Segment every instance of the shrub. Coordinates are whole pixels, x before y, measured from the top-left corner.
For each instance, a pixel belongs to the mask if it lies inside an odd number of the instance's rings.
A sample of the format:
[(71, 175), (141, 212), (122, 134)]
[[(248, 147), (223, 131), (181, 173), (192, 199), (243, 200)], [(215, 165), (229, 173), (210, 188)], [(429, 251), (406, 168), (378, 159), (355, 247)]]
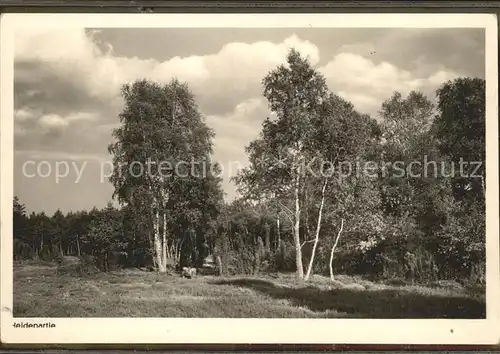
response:
[(436, 280), (438, 277), (438, 269), (436, 263), (432, 254), (420, 246), (419, 248), (412, 252), (406, 252), (404, 259), (405, 270), (405, 275), (406, 279), (412, 280), (423, 281)]
[(271, 258), (272, 260), (272, 264), (270, 268), (276, 271), (288, 272), (289, 271), (296, 271), (295, 254), (295, 249), (292, 243), (293, 242), (281, 240), (280, 245), (274, 253)]
[(59, 256), (57, 259), (57, 275), (81, 276), (93, 274), (99, 271), (95, 265), (94, 260), (92, 256), (74, 257), (76, 256)]

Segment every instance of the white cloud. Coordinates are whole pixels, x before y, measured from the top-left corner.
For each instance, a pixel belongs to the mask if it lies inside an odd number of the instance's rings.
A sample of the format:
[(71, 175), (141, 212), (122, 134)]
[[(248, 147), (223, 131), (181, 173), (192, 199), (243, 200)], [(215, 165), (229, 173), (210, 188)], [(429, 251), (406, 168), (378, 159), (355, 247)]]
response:
[[(226, 96), (228, 87), (233, 88), (233, 94), (239, 94), (241, 99), (246, 99), (245, 92), (250, 92), (250, 95), (260, 94), (261, 78), (277, 65), (283, 63), (289, 48), (294, 47), (314, 63), (319, 62), (319, 50), (313, 43), (302, 40), (294, 35), (279, 44), (264, 41), (253, 43), (230, 43), (222, 47), (218, 53), (204, 56), (175, 57), (163, 62), (151, 59), (116, 57), (111, 49), (105, 53), (99, 49), (95, 37), (89, 35), (82, 29), (68, 29), (64, 31), (46, 30), (35, 31), (27, 29), (16, 33), (15, 50), (16, 61), (24, 62), (28, 61), (40, 62), (54, 74), (63, 79), (71, 81), (77, 86), (84, 87), (90, 96), (106, 100), (116, 100), (122, 84), (141, 78), (145, 78), (166, 82), (175, 77), (182, 81), (187, 81), (196, 95), (203, 95), (208, 91), (211, 95)], [(169, 45), (166, 43), (158, 43), (158, 45)]]
[(236, 176), (238, 169), (248, 165), (248, 159), (245, 152), (245, 147), (253, 140), (257, 137), (260, 131), (262, 121), (267, 117), (267, 104), (263, 98), (250, 98), (236, 106), (232, 113), (220, 116), (207, 116), (206, 123), (214, 130), (216, 137), (214, 144), (214, 155), (213, 160), (220, 163), (223, 168), (223, 188), (228, 194), (228, 198), (231, 199), (235, 196), (235, 186), (229, 180), (230, 177)]
[(429, 82), (434, 85), (439, 86), (446, 82), (450, 80), (452, 80), (460, 76), (459, 74), (453, 72), (441, 70), (437, 72), (433, 75), (429, 77)]
[(84, 28), (76, 30), (68, 29), (63, 30), (59, 29), (30, 28), (26, 29), (18, 29), (15, 35), (15, 58), (27, 61), (35, 61), (39, 60), (44, 62), (59, 63), (61, 66), (69, 64), (77, 64), (90, 61), (95, 57), (103, 54), (85, 32)]
[(99, 161), (97, 162), (111, 161), (109, 155), (99, 154), (74, 153), (70, 153), (55, 151), (31, 150), (16, 150), (15, 154), (23, 157), (28, 159), (41, 160), (48, 160), (79, 161)]
[(405, 94), (413, 90), (420, 90), (426, 93), (434, 90), (445, 81), (460, 76), (452, 71), (441, 70), (427, 77), (417, 77), (407, 70), (403, 70), (387, 62), (376, 63), (362, 55), (350, 53), (339, 53), (323, 67), (319, 69), (325, 76), (330, 89), (344, 98), (352, 102), (357, 109), (364, 113), (376, 115), (383, 101), (389, 98), (395, 90)]
[(351, 53), (361, 55), (363, 56), (366, 55), (376, 54), (376, 51), (377, 47), (375, 43), (371, 42), (357, 42), (359, 43), (347, 44), (343, 45), (338, 48), (337, 52), (342, 53)]
[(215, 154), (215, 158), (222, 162), (230, 160), (236, 160), (247, 163), (247, 159), (244, 150), (245, 146), (258, 136), (261, 128), (261, 124), (267, 115), (267, 106), (264, 99), (260, 98), (250, 98), (236, 106), (232, 113), (220, 116), (212, 115), (207, 116), (206, 121), (207, 125), (213, 129), (216, 135), (214, 150)]
[[(55, 73), (64, 80), (70, 80), (77, 86), (84, 87), (89, 95), (116, 105), (120, 103), (119, 88), (122, 84), (141, 78), (146, 78), (166, 82), (175, 77), (188, 82), (195, 95), (208, 105), (230, 100), (238, 102), (261, 94), (261, 79), (266, 73), (284, 62), (288, 49), (294, 47), (309, 58), (313, 65), (318, 64), (320, 57), (318, 47), (314, 44), (292, 35), (281, 43), (262, 41), (251, 43), (232, 42), (225, 45), (217, 53), (203, 56), (175, 57), (162, 62), (152, 59), (131, 58), (114, 56), (112, 46), (105, 52), (101, 51), (96, 42), (95, 36), (87, 35), (83, 29), (68, 29), (64, 31), (18, 31), (16, 38), (16, 59), (22, 61), (38, 61), (51, 68), (50, 72)], [(365, 113), (375, 114), (383, 100), (389, 98), (394, 91), (408, 92), (414, 89), (433, 90), (444, 81), (459, 75), (443, 68), (427, 77), (419, 77), (388, 62), (375, 63), (370, 57), (373, 47), (367, 42), (340, 47), (340, 52), (319, 70), (324, 74), (331, 89), (346, 98), (350, 98), (357, 109)]]
[(60, 128), (64, 128), (68, 126), (69, 124), (67, 120), (60, 116), (56, 114), (48, 114), (48, 115), (41, 116), (39, 120), (39, 124), (43, 127), (51, 129), (53, 128), (57, 129)]
[(16, 110), (14, 113), (14, 118), (16, 122), (24, 122), (35, 118), (35, 114), (32, 109), (26, 108), (21, 108), (23, 109)]
[(79, 122), (95, 121), (98, 120), (98, 114), (94, 113), (86, 112), (77, 112), (70, 114), (64, 118), (68, 123)]
[[(66, 128), (72, 124), (78, 124), (95, 121), (98, 121), (99, 117), (98, 113), (88, 112), (74, 112), (64, 116), (55, 113), (43, 114), (39, 110), (34, 110), (28, 107), (24, 107), (14, 112), (15, 135), (22, 136), (32, 133), (37, 134), (38, 128), (41, 128), (46, 131), (59, 130), (59, 131)], [(29, 124), (36, 121), (37, 125)]]

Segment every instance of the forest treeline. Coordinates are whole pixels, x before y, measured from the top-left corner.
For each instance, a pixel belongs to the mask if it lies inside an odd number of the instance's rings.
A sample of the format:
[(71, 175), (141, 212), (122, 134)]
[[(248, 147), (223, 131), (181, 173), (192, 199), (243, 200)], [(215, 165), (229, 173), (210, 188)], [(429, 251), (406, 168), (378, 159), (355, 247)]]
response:
[[(21, 201), (14, 199), (14, 257), (49, 260), (65, 255), (86, 257), (103, 271), (119, 267), (151, 267), (162, 273), (175, 266), (201, 267), (208, 254), (219, 259), (224, 274), (258, 274), (270, 272), (296, 272), (300, 278), (308, 279), (312, 274), (358, 274), (379, 278), (404, 278), (420, 281), (444, 279), (484, 283), (485, 267), (485, 80), (477, 78), (460, 78), (446, 82), (436, 91), (435, 104), (421, 92), (413, 91), (406, 95), (396, 92), (381, 105), (379, 119), (358, 113), (351, 103), (330, 91), (323, 76), (295, 50), (290, 50), (286, 62), (267, 74), (262, 80), (263, 92), (272, 114), (263, 120), (260, 135), (245, 148), (250, 164), (231, 180), (237, 185), (240, 197), (229, 203), (224, 201), (218, 164), (211, 160), (214, 133), (206, 124), (187, 85), (174, 79), (166, 85), (141, 79), (122, 87), (124, 106), (120, 116), (121, 126), (114, 131), (109, 150), (114, 162), (113, 174), (110, 179), (115, 191), (113, 198), (121, 205), (115, 208), (110, 201), (106, 208), (50, 215), (35, 213), (27, 214)], [(161, 163), (166, 161), (170, 167), (181, 162), (184, 170), (166, 174)]]

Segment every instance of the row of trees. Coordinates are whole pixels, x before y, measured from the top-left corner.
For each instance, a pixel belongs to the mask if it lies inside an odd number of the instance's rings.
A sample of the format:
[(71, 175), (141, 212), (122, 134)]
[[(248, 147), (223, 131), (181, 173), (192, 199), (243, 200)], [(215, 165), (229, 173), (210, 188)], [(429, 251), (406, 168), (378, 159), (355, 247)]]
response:
[(64, 255), (81, 256), (92, 256), (95, 260), (98, 267), (103, 270), (108, 270), (110, 266), (118, 264), (143, 267), (147, 266), (147, 259), (149, 252), (148, 245), (136, 236), (137, 229), (127, 227), (131, 224), (131, 213), (125, 209), (119, 210), (113, 207), (111, 203), (101, 210), (95, 208), (90, 211), (71, 212), (65, 215), (59, 210), (49, 217), (43, 212), (26, 215), (25, 208), (16, 197), (14, 201), (14, 258), (37, 258), (49, 261)]
[[(330, 91), (323, 77), (296, 50), (290, 50), (286, 63), (265, 75), (262, 90), (273, 116), (264, 120), (260, 135), (246, 147), (250, 165), (233, 178), (242, 197), (229, 204), (223, 202), (218, 166), (210, 160), (214, 134), (206, 125), (187, 86), (175, 80), (164, 86), (144, 79), (123, 87), (124, 109), (120, 116), (121, 127), (114, 132), (115, 142), (108, 147), (114, 159), (114, 173), (111, 178), (120, 207), (64, 215), (58, 211), (50, 218), (42, 214), (24, 215), (22, 205), (14, 200), (15, 256), (39, 255), (46, 249), (53, 253), (94, 255), (103, 269), (108, 269), (110, 258), (118, 258), (120, 264), (139, 265), (149, 262), (160, 272), (165, 272), (168, 264), (200, 266), (208, 253), (220, 258), (225, 272), (258, 273), (269, 271), (295, 271), (300, 278), (309, 279), (313, 273), (357, 273), (381, 277), (410, 277), (414, 279), (446, 278), (483, 280), (485, 263), (485, 140), (485, 81), (477, 78), (461, 78), (443, 84), (436, 94), (437, 106), (420, 92), (414, 91), (405, 96), (397, 92), (381, 105), (380, 121), (357, 112), (353, 105)], [(171, 169), (186, 161), (184, 171)]]

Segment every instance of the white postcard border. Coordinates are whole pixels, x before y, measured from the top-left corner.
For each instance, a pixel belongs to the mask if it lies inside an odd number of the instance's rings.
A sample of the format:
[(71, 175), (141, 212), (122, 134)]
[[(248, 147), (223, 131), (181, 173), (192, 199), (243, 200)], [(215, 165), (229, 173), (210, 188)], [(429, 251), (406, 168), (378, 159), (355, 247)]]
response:
[[(5, 343), (222, 343), (253, 343), (384, 344), (496, 344), (500, 342), (500, 278), (498, 203), (498, 40), (496, 16), (485, 14), (129, 14), (3, 14), (1, 20), (1, 80), (0, 119), (1, 169), (0, 183), (1, 207), (1, 323), (1, 341)], [(486, 35), (486, 145), (487, 225), (486, 229), (487, 259), (487, 320), (408, 319), (290, 319), (112, 318), (12, 318), (13, 290), (12, 246), (13, 147), (13, 30), (24, 27), (52, 28), (83, 27), (95, 28), (170, 27), (216, 27), (220, 28), (243, 27), (265, 28), (272, 27), (334, 27), (353, 28), (357, 27), (454, 28), (484, 28)], [(32, 323), (54, 323), (57, 327), (49, 329), (21, 329), (13, 327), (13, 323), (25, 321)]]

